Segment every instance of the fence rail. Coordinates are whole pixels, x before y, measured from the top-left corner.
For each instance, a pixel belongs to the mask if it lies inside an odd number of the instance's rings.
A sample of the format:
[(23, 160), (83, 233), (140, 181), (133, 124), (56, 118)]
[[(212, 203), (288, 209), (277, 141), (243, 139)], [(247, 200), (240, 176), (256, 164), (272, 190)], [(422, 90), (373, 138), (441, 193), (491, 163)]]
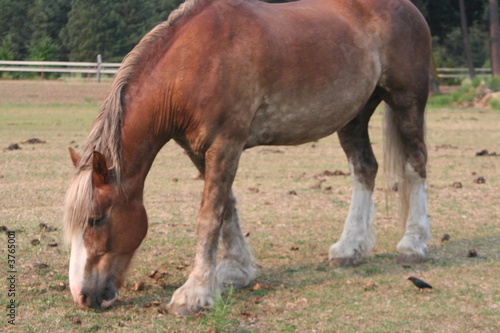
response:
[(0, 61), (0, 72), (31, 72), (46, 73), (50, 72), (55, 73), (73, 73), (92, 74), (96, 75), (96, 78), (99, 82), (101, 74), (115, 74), (120, 66), (120, 63), (108, 63), (100, 61), (100, 57), (98, 56), (98, 62), (64, 62), (42, 61)]
[[(63, 62), (41, 61), (0, 61), (0, 72), (35, 72), (44, 73), (48, 72), (61, 73), (73, 73), (94, 74), (99, 82), (100, 74), (115, 74), (120, 66), (120, 63), (110, 63), (102, 62), (100, 56), (98, 56), (98, 62)], [(437, 74), (439, 79), (450, 78), (465, 78), (469, 76), (467, 68), (437, 68)], [(491, 68), (475, 68), (476, 77), (487, 77), (491, 76)]]
[[(469, 77), (469, 75), (468, 68), (437, 68), (438, 77), (441, 78), (465, 78)], [(474, 69), (476, 77), (490, 77), (491, 75), (491, 68), (476, 68)]]

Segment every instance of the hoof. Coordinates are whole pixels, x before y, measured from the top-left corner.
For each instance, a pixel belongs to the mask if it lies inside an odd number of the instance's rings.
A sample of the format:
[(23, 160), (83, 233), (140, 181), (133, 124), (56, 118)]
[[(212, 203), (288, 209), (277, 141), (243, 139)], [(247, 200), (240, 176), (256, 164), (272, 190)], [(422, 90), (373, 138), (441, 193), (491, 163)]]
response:
[(397, 259), (397, 263), (403, 266), (410, 266), (416, 264), (421, 263), (426, 261), (426, 257), (418, 254), (409, 254), (399, 253)]
[(206, 309), (203, 307), (197, 307), (191, 308), (189, 307), (185, 304), (170, 304), (167, 306), (168, 312), (180, 317), (183, 316), (187, 316), (195, 314)]
[(358, 266), (361, 265), (362, 261), (361, 258), (331, 258), (329, 262), (330, 266), (352, 267)]
[(225, 259), (217, 266), (217, 273), (218, 281), (220, 281), (222, 287), (226, 290), (230, 289), (239, 290), (244, 288), (250, 285), (255, 278), (257, 274), (257, 268), (256, 264), (252, 262), (248, 265), (244, 266), (235, 260), (231, 260)]
[(215, 303), (214, 299), (219, 292), (213, 292), (211, 288), (199, 286), (192, 282), (188, 278), (188, 281), (181, 287), (175, 291), (170, 302), (167, 307), (169, 312), (179, 316), (188, 316), (213, 307)]

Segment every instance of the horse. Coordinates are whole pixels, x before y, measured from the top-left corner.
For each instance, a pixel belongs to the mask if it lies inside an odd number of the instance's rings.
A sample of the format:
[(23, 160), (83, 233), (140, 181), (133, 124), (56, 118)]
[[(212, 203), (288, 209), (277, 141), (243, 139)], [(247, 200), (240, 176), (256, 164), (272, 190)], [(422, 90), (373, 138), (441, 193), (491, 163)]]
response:
[[(352, 181), (352, 198), (342, 234), (328, 250), (331, 265), (355, 266), (370, 254), (375, 242), (373, 191), (378, 165), (370, 144), (367, 124), (378, 105), (385, 101), (385, 148), (386, 170), (397, 181), (405, 232), (397, 247), (399, 263), (416, 263), (425, 259), (430, 232), (425, 188), (427, 156), (424, 134), (424, 113), (428, 95), (431, 44), (428, 26), (419, 11), (407, 0), (303, 0), (282, 4), (271, 4), (254, 0), (187, 0), (164, 21), (148, 32), (125, 58), (97, 115), (81, 154), (70, 148), (70, 157), (76, 169), (65, 196), (63, 216), (66, 238), (71, 244), (69, 271), (70, 288), (74, 301), (85, 308), (107, 308), (117, 301), (131, 258), (147, 233), (147, 215), (143, 203), (144, 183), (156, 155), (167, 142), (173, 140), (183, 148), (204, 179), (202, 198), (197, 219), (197, 243), (194, 264), (186, 282), (174, 292), (168, 306), (171, 313), (185, 316), (212, 307), (224, 286), (245, 287), (257, 276), (257, 265), (240, 225), (232, 186), (242, 151), (259, 145), (296, 145), (320, 139), (336, 132), (349, 164)], [(219, 238), (225, 251), (216, 266)]]

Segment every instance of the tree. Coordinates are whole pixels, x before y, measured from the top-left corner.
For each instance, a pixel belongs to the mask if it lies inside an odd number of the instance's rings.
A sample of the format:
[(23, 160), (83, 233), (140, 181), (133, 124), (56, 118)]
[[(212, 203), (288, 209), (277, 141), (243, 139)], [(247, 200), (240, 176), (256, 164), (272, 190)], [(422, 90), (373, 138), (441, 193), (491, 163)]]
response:
[(26, 20), (27, 14), (27, 9), (32, 1), (28, 0), (21, 0), (17, 1), (7, 0), (0, 0), (0, 44), (4, 45), (10, 44), (11, 50), (15, 59), (23, 60), (27, 53), (27, 48), (33, 32), (33, 27), (30, 22)]
[(492, 72), (492, 76), (500, 76), (500, 42), (499, 11), (498, 0), (489, 0), (489, 15), (490, 37), (490, 52)]
[(472, 59), (468, 34), (468, 30), (467, 21), (466, 17), (465, 10), (464, 0), (459, 0), (460, 12), (461, 25), (464, 45), (466, 60), (467, 58), (467, 66), (469, 71), (469, 75), (471, 79), (475, 77), (473, 62), (472, 64)]
[(96, 54), (101, 54), (106, 61), (119, 61), (123, 56), (119, 50), (123, 50), (126, 43), (125, 28), (125, 24), (116, 11), (111, 0), (72, 0), (67, 24), (61, 32), (60, 36), (64, 45), (68, 51), (68, 57), (70, 61), (95, 61)]

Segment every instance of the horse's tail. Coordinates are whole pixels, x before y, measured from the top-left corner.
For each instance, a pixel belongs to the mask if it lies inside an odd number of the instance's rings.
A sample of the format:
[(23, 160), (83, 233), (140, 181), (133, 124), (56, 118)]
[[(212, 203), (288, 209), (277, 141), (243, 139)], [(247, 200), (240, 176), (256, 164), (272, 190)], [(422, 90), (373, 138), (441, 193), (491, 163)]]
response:
[(397, 191), (399, 196), (400, 221), (404, 229), (409, 211), (409, 186), (407, 178), (404, 176), (406, 160), (403, 148), (403, 139), (394, 114), (393, 110), (386, 104), (384, 131), (384, 170), (387, 181), (389, 192)]

